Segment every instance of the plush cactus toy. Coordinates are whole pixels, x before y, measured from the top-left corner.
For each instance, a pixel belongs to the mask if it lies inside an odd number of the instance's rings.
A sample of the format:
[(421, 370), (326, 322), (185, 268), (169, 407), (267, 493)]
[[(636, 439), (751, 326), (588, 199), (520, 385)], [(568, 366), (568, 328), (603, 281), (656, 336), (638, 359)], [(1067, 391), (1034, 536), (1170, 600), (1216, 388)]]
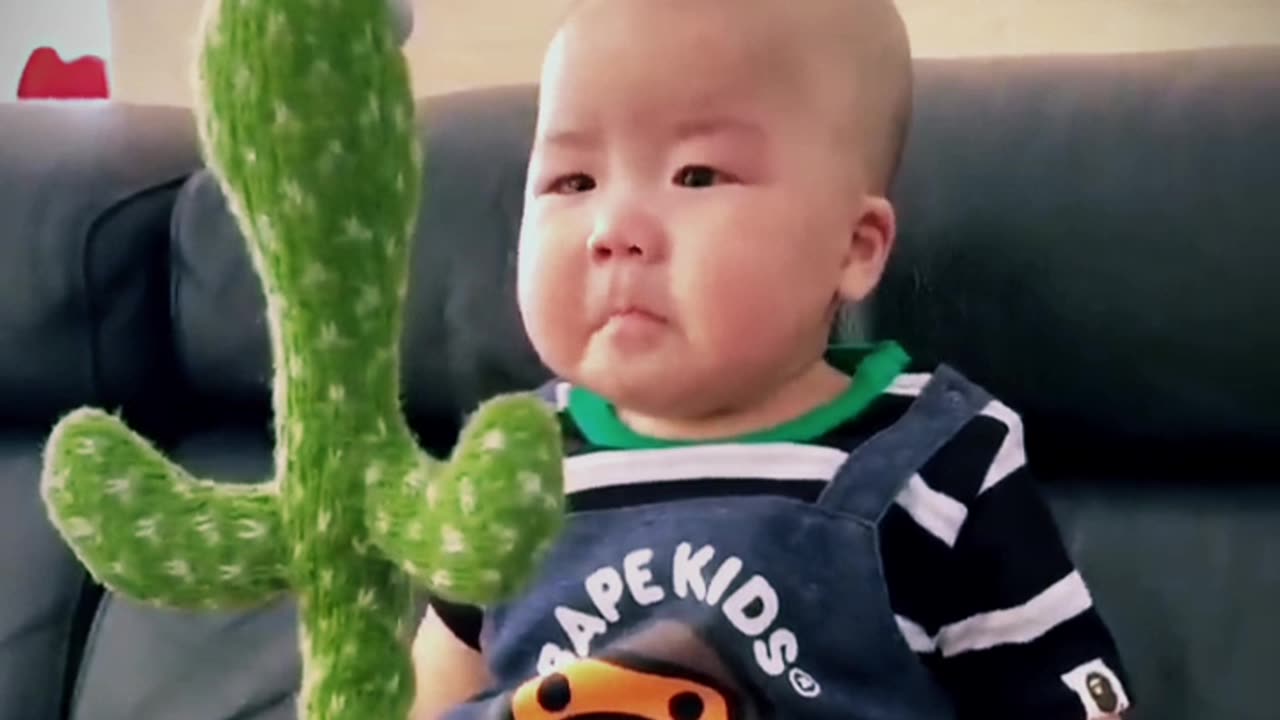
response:
[(421, 165), (408, 72), (394, 28), (397, 10), (380, 0), (216, 0), (206, 14), (199, 58), (197, 119), (207, 164), (220, 179), (266, 293), (274, 367), (275, 477), (253, 485), (220, 484), (191, 476), (108, 412), (78, 409), (55, 426), (46, 450), (42, 493), (54, 523), (89, 571), (107, 587), (139, 602), (184, 609), (254, 607), (291, 592), (298, 600), (304, 678), (298, 715), (313, 720), (401, 720), (413, 701), (411, 589), (415, 581), (440, 597), (477, 604), (498, 601), (521, 588), (562, 525), (563, 499), (560, 439), (554, 413), (534, 396), (510, 395), (489, 400), (470, 418), (448, 463), (420, 451), (400, 411), (399, 348), (411, 239), (420, 197)]

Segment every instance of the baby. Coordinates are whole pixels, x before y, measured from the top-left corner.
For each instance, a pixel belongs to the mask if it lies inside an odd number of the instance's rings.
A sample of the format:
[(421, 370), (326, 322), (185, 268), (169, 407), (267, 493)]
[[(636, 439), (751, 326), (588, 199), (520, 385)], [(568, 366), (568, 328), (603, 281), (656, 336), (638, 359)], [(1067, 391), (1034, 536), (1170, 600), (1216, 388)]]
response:
[(895, 211), (886, 197), (904, 143), (912, 96), (910, 49), (902, 22), (888, 0), (586, 0), (573, 7), (546, 57), (520, 242), (518, 300), (531, 342), (558, 379), (544, 390), (563, 418), (570, 520), (529, 592), (509, 604), (481, 609), (434, 603), (415, 642), (419, 695), (415, 718), (820, 718), (1084, 720), (1118, 717), (1130, 704), (1116, 647), (1062, 545), (1027, 468), (1017, 414), (945, 366), (929, 374), (907, 374), (908, 357), (899, 345), (829, 346), (839, 308), (864, 301), (877, 285), (895, 238)]

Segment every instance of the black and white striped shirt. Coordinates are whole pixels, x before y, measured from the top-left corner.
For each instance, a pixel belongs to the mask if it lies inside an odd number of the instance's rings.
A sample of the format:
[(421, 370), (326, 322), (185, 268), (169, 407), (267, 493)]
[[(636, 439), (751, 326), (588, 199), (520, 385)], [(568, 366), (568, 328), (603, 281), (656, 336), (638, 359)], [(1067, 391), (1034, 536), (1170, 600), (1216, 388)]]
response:
[[(1123, 672), (1112, 637), (1094, 607), (1088, 588), (1065, 550), (1054, 521), (1028, 469), (1020, 417), (1008, 407), (994, 400), (935, 454), (904, 487), (881, 524), (882, 559), (892, 608), (904, 639), (954, 697), (963, 717), (994, 719), (1080, 720), (1097, 717), (1127, 704)], [(627, 450), (592, 444), (564, 412), (566, 480), (571, 510), (604, 509), (698, 497), (768, 493), (815, 501), (829, 479), (847, 456), (863, 442), (901, 417), (930, 378), (927, 374), (901, 375), (862, 412), (808, 442), (740, 446), (737, 453), (725, 453), (725, 445), (688, 445), (626, 458)], [(461, 640), (477, 648), (481, 617), (476, 609), (436, 604), (437, 611)]]

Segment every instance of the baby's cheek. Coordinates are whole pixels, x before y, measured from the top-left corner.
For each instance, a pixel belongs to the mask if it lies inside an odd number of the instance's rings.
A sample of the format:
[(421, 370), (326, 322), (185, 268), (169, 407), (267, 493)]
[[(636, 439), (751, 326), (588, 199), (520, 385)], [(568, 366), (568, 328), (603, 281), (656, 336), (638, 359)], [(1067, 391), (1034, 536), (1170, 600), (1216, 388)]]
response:
[(580, 331), (583, 316), (582, 297), (582, 274), (574, 271), (570, 264), (551, 253), (521, 259), (519, 297), (520, 311), (526, 331), (538, 352), (549, 362), (565, 362), (572, 353)]
[(715, 274), (715, 286), (704, 288), (705, 297), (717, 310), (713, 331), (716, 345), (737, 347), (734, 352), (739, 355), (759, 355), (761, 363), (776, 355), (791, 352), (822, 325), (824, 312), (829, 303), (831, 290), (824, 289), (827, 282), (825, 275), (819, 276), (807, 266), (796, 263), (793, 258), (782, 256), (763, 256), (749, 262), (733, 263)]
[(552, 217), (536, 217), (526, 226), (520, 242), (518, 262), (522, 301), (541, 302), (572, 292), (575, 285), (581, 282), (582, 260), (584, 256), (585, 240), (580, 240), (573, 235), (571, 225), (563, 221), (554, 222)]
[(779, 319), (779, 303), (785, 303), (781, 282), (777, 276), (755, 262), (747, 262), (740, 258), (724, 261), (691, 280), (698, 303), (698, 315), (709, 325), (706, 329), (711, 340), (718, 344), (740, 344), (744, 339), (768, 334), (769, 326)]

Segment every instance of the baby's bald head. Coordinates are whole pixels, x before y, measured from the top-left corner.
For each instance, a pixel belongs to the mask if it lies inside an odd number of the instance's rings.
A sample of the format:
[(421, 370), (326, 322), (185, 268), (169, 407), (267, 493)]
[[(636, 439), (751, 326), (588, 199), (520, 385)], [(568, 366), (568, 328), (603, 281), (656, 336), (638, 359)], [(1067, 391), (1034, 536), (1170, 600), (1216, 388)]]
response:
[(811, 23), (808, 35), (826, 47), (815, 47), (815, 62), (823, 66), (822, 73), (829, 83), (835, 116), (846, 120), (859, 153), (863, 158), (872, 188), (883, 193), (894, 177), (903, 151), (911, 117), (913, 84), (911, 54), (905, 27), (891, 0), (807, 0), (790, 5), (794, 8), (803, 5)]
[(748, 81), (763, 87), (785, 85), (799, 112), (808, 108), (826, 115), (848, 161), (858, 169), (870, 192), (884, 193), (895, 175), (906, 140), (912, 108), (912, 62), (907, 32), (892, 0), (579, 0), (570, 7), (556, 42), (575, 32), (595, 32), (607, 27), (626, 28), (634, 37), (649, 30), (663, 32), (687, 13), (716, 16), (723, 33), (739, 33), (755, 47), (756, 76)]

